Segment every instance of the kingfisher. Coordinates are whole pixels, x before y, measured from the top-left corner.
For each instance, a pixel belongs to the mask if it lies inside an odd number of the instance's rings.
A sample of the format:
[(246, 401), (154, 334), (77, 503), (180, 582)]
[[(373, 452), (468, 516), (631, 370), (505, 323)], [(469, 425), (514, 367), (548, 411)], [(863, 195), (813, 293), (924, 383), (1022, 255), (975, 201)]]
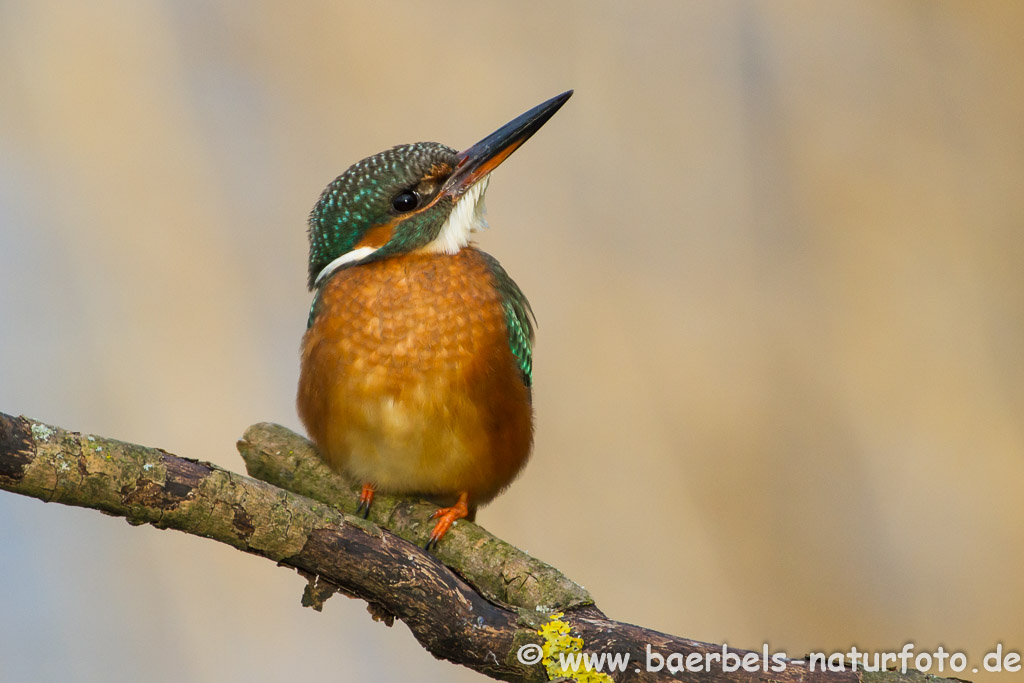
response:
[(314, 298), (302, 344), (297, 410), (321, 457), (332, 467), (362, 484), (357, 511), (367, 517), (376, 491), (425, 497), (440, 506), (431, 519), (437, 519), (425, 548), (434, 548), (457, 519), (474, 519), (477, 508), (493, 499), (512, 482), (529, 458), (533, 440), (532, 359), (535, 320), (528, 299), (495, 258), (477, 248), (470, 237), (484, 227), (484, 195), (492, 171), (548, 121), (572, 94), (570, 90), (534, 107), (462, 152), (439, 143), (425, 142), (397, 146), (355, 163), (326, 187), (309, 216), (309, 286)]

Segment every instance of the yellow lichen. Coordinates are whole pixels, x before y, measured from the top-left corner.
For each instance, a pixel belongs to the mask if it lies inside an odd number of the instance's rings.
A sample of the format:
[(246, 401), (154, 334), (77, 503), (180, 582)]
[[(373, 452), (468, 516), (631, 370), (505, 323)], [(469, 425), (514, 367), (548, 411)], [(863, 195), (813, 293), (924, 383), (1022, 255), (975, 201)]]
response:
[[(549, 621), (541, 626), (537, 633), (544, 639), (542, 647), (543, 656), (542, 661), (550, 680), (567, 678), (582, 683), (613, 683), (613, 679), (605, 673), (589, 670), (580, 658), (584, 644), (583, 639), (570, 635), (571, 625), (567, 622), (560, 619), (565, 615), (560, 612), (551, 615)], [(570, 668), (572, 662), (576, 665)], [(563, 665), (568, 665), (563, 670)]]

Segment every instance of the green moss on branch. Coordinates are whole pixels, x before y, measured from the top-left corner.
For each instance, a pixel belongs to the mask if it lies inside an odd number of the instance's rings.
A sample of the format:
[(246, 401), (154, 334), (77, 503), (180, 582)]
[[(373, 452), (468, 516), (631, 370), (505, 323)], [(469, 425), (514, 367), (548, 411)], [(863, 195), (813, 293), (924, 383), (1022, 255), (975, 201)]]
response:
[[(551, 566), (532, 557), (473, 523), (460, 519), (437, 548), (436, 555), (492, 602), (510, 607), (543, 612), (564, 610), (594, 603), (587, 591)], [(251, 476), (326, 503), (353, 515), (356, 511), (360, 485), (347, 480), (327, 467), (307, 439), (279, 425), (261, 422), (250, 427), (237, 445)], [(436, 505), (390, 496), (379, 491), (374, 499), (370, 519), (410, 542), (423, 544), (433, 525), (430, 518)]]

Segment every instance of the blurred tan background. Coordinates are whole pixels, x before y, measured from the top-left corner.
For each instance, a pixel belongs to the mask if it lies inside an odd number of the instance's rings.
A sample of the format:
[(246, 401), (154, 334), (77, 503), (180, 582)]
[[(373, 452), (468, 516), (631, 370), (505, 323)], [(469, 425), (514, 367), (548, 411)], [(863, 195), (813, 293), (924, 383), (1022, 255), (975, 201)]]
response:
[[(479, 237), (528, 293), (540, 323), (535, 362), (537, 427), (535, 457), (517, 484), (479, 515), (481, 524), (586, 584), (608, 615), (692, 638), (788, 651), (946, 647), (967, 652), (974, 667), (997, 642), (1024, 649), (1024, 426), (1024, 5), (1006, 2), (633, 2), (427, 3), (103, 2), (0, 2), (0, 409), (241, 469), (233, 443), (249, 423), (269, 419), (299, 429), (293, 406), (299, 343), (307, 315), (305, 218), (322, 188), (352, 162), (395, 144), (430, 139), (464, 148), (517, 114), (570, 86), (577, 94), (494, 178), (488, 195), (492, 230)], [(361, 603), (336, 597), (321, 615), (298, 605), (303, 582), (291, 572), (210, 542), (0, 492), (0, 681), (480, 680), (421, 651), (405, 627), (373, 624)], [(967, 671), (961, 676), (985, 682), (1015, 678)]]

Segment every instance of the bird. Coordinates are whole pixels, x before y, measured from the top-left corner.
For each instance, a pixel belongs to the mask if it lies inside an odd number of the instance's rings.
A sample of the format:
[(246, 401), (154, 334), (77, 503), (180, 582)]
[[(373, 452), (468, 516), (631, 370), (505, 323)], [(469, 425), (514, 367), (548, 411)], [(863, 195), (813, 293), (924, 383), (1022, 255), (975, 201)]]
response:
[(532, 108), (462, 152), (434, 141), (400, 145), (357, 162), (325, 187), (309, 216), (308, 286), (314, 297), (302, 342), (297, 412), (320, 456), (333, 469), (362, 484), (357, 512), (367, 517), (376, 491), (406, 496), (420, 495), (440, 506), (430, 519), (437, 519), (424, 548), (434, 549), (457, 519), (475, 520), (477, 508), (493, 499), (515, 479), (530, 457), (533, 441), (532, 385), (535, 318), (526, 296), (494, 257), (478, 249), (471, 235), (485, 227), (484, 196), (492, 172), (554, 115), (574, 93), (571, 89)]

